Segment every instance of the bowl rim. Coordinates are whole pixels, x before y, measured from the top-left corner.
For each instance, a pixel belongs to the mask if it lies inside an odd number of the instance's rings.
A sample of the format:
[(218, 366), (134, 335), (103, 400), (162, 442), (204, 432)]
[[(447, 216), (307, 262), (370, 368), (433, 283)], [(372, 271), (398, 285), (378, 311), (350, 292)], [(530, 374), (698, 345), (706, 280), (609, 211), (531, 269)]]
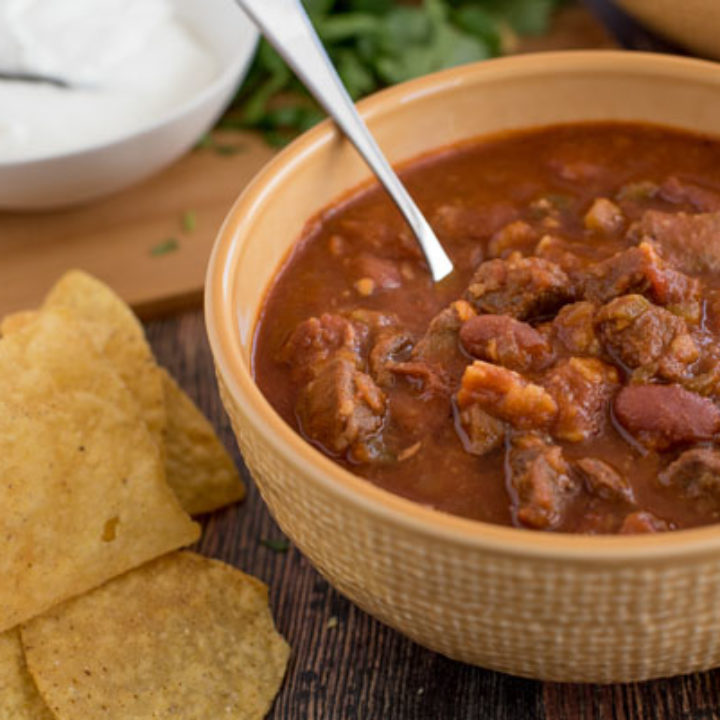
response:
[(69, 150), (54, 152), (26, 159), (4, 160), (0, 157), (0, 171), (7, 171), (30, 168), (45, 163), (72, 160), (79, 157), (102, 151), (114, 149), (129, 141), (151, 134), (164, 127), (173, 124), (185, 116), (193, 113), (208, 102), (215, 95), (223, 91), (226, 86), (239, 84), (252, 60), (259, 42), (260, 34), (256, 27), (240, 7), (236, 7), (247, 27), (248, 43), (238, 44), (231, 60), (221, 64), (220, 59), (216, 57), (219, 67), (218, 73), (210, 82), (185, 100), (156, 119), (139, 125), (133, 130), (124, 132), (120, 135), (109, 139), (98, 141)]
[[(341, 137), (329, 119), (303, 134), (276, 156), (258, 173), (236, 200), (219, 230), (208, 264), (205, 288), (205, 322), (217, 373), (246, 418), (263, 435), (275, 454), (295, 467), (308, 482), (316, 483), (337, 499), (413, 533), (484, 552), (596, 566), (645, 565), (650, 561), (662, 564), (680, 556), (705, 556), (720, 551), (720, 524), (648, 535), (589, 535), (533, 531), (454, 516), (391, 493), (340, 467), (296, 433), (271, 406), (254, 382), (250, 365), (241, 356), (240, 329), (235, 321), (232, 267), (241, 260), (243, 252), (243, 227), (250, 227), (250, 218), (271, 197), (275, 185), (319, 149)], [(720, 70), (713, 62), (659, 54), (609, 50), (584, 50), (528, 54), (488, 60), (437, 72), (375, 93), (357, 104), (365, 121), (388, 114), (396, 103), (406, 104), (422, 96), (441, 95), (445, 88), (471, 83), (480, 75), (492, 81), (514, 76), (547, 75), (550, 71), (571, 74), (594, 72), (624, 74), (631, 73), (671, 79), (700, 79), (720, 87)], [(254, 336), (258, 315), (252, 318), (251, 329)]]

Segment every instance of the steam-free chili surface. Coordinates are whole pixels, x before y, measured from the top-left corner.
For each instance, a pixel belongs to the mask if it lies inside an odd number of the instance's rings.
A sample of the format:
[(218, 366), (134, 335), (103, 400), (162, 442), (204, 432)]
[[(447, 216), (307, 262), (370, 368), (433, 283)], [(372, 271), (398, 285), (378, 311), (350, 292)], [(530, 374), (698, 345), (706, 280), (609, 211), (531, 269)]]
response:
[(505, 136), (447, 150), (409, 165), (402, 174), (458, 268), (451, 278), (434, 287), (407, 228), (385, 195), (373, 188), (326, 212), (309, 227), (272, 286), (257, 330), (254, 361), (258, 385), (279, 413), (308, 440), (346, 468), (401, 496), (462, 516), (535, 529), (595, 533), (637, 533), (695, 526), (720, 521), (720, 408), (720, 142), (643, 124), (592, 124), (549, 128)]

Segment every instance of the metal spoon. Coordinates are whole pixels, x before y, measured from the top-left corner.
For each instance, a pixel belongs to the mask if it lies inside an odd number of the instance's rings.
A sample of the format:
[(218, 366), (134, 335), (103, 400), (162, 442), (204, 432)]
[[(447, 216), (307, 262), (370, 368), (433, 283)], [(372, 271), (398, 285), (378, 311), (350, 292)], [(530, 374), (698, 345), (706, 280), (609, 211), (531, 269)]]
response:
[(70, 83), (64, 79), (58, 77), (26, 72), (4, 71), (0, 70), (0, 81), (7, 81), (33, 83), (47, 84), (62, 88), (69, 89), (72, 87)]
[(384, 186), (408, 222), (420, 245), (435, 281), (441, 280), (453, 270), (453, 265), (427, 221), (391, 167), (355, 108), (299, 0), (236, 0), (257, 25), (265, 37), (284, 59), (357, 149)]

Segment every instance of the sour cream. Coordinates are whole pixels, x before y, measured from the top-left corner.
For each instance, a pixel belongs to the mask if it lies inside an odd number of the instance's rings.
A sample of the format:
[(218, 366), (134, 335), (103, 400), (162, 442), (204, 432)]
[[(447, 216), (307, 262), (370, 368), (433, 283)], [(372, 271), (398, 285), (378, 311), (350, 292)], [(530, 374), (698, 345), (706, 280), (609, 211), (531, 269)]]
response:
[(34, 73), (62, 78), (75, 87), (67, 89), (42, 84), (0, 80), (0, 162), (51, 156), (112, 140), (160, 120), (211, 82), (219, 73), (219, 62), (177, 15), (170, 0), (0, 0), (0, 70)]

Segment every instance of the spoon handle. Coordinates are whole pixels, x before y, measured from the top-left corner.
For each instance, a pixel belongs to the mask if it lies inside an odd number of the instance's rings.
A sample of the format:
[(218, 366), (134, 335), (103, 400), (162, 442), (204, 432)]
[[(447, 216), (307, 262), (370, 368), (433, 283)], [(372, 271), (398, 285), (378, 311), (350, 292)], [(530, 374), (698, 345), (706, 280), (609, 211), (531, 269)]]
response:
[(258, 26), (269, 43), (275, 48), (354, 145), (376, 175), (399, 208), (416, 236), (429, 266), (433, 280), (439, 281), (453, 271), (453, 265), (429, 224), (391, 167), (361, 118), (333, 66), (302, 5), (300, 0), (236, 0)]

